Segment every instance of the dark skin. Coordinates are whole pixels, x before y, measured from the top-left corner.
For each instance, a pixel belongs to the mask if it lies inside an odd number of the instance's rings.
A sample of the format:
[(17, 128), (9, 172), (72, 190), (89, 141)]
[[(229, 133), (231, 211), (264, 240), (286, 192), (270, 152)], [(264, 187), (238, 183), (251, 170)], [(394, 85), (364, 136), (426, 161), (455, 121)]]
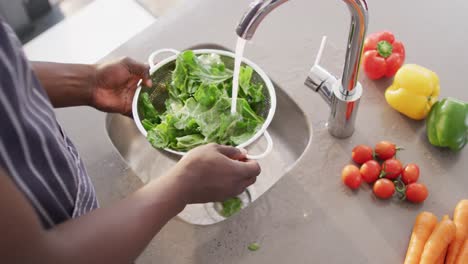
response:
[(141, 79), (147, 86), (151, 86), (148, 67), (129, 58), (123, 58), (114, 63), (110, 63), (97, 65), (71, 64), (44, 62), (33, 62), (33, 68), (41, 83), (45, 88), (54, 107), (63, 107), (85, 105), (91, 106), (102, 111), (130, 115), (132, 100), (138, 83)]
[[(255, 181), (260, 172), (259, 164), (255, 161), (246, 160), (246, 151), (232, 147), (210, 144), (192, 150), (168, 172), (154, 180), (126, 198), (108, 207), (97, 209), (80, 218), (67, 221), (49, 230), (43, 228), (31, 205), (4, 171), (0, 167), (0, 215), (9, 217), (0, 217), (0, 263), (35, 263), (40, 259), (42, 263), (132, 263), (167, 222), (183, 210), (187, 204), (221, 201), (239, 194)], [(33, 68), (55, 107), (88, 105), (100, 110), (128, 115), (131, 111), (131, 102), (137, 83), (141, 78), (149, 86), (148, 67), (127, 58), (114, 63), (101, 65), (88, 65), (45, 63), (33, 63)]]

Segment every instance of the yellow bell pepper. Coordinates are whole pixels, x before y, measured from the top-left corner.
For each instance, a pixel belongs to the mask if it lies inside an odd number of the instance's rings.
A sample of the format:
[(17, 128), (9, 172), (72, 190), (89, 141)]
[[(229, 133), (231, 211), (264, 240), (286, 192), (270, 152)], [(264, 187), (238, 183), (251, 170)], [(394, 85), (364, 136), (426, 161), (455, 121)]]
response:
[(418, 65), (412, 64), (406, 64), (399, 69), (395, 76), (393, 84), (386, 90), (385, 95), (386, 100), (391, 107), (410, 118), (417, 120), (421, 120), (425, 118), (433, 105), (437, 102), (440, 91), (439, 79), (436, 73), (428, 69)]

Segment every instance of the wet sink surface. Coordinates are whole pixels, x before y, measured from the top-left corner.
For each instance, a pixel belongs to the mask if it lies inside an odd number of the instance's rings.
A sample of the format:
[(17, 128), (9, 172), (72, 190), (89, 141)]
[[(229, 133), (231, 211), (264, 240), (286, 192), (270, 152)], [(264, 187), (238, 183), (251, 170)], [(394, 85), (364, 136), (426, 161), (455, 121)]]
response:
[[(275, 85), (277, 97), (277, 107), (274, 118), (268, 129), (274, 143), (274, 148), (271, 154), (259, 161), (263, 171), (255, 184), (248, 189), (248, 195), (244, 195), (244, 200), (247, 204), (257, 199), (270, 188), (293, 167), (307, 147), (311, 138), (311, 130), (308, 122), (303, 112), (298, 106), (282, 89)], [(180, 157), (153, 148), (148, 142), (144, 136), (140, 134), (132, 119), (121, 115), (108, 114), (106, 120), (106, 128), (111, 141), (122, 157), (139, 178), (145, 183), (156, 177), (158, 177), (168, 170), (177, 162)], [(212, 224), (224, 220), (214, 209), (213, 204), (188, 206), (178, 217), (190, 223), (203, 225)], [(248, 151), (253, 154), (263, 152), (266, 146), (266, 141), (262, 138), (248, 147)], [(212, 48), (214, 46), (210, 45), (194, 48)], [(214, 48), (221, 48), (216, 46)]]

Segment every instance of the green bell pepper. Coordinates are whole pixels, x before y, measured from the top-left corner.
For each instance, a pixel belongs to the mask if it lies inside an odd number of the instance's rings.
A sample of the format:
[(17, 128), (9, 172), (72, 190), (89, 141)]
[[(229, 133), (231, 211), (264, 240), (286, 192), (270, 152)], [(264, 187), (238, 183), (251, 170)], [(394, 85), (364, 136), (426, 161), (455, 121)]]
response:
[(468, 140), (468, 104), (459, 100), (452, 98), (445, 98), (435, 103), (432, 107), (426, 121), (428, 139), (432, 145), (440, 147), (447, 147), (454, 151), (461, 150), (466, 144)]

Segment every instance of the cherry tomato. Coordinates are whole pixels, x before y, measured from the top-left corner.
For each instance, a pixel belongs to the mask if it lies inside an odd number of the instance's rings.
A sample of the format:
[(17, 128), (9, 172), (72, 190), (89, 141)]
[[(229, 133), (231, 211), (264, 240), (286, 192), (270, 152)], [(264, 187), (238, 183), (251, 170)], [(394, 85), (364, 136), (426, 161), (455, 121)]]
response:
[(416, 203), (420, 203), (424, 201), (428, 196), (428, 192), (427, 188), (424, 184), (420, 183), (412, 183), (406, 186), (406, 199), (411, 202)]
[(378, 178), (381, 172), (381, 167), (379, 163), (377, 161), (373, 160), (369, 160), (362, 165), (360, 169), (360, 172), (363, 180), (368, 183), (372, 183), (376, 181)]
[(361, 185), (362, 179), (360, 172), (358, 167), (354, 165), (346, 165), (342, 171), (342, 180), (345, 185), (352, 189), (357, 189)]
[(357, 145), (352, 151), (352, 157), (353, 161), (359, 164), (361, 164), (365, 163), (365, 162), (373, 159), (373, 152), (372, 148), (366, 145)]
[(400, 161), (396, 159), (388, 159), (387, 161), (386, 159), (382, 165), (382, 177), (385, 177), (392, 180), (396, 179), (401, 173), (403, 169)]
[(377, 157), (382, 160), (386, 160), (394, 157), (396, 153), (397, 149), (395, 144), (391, 142), (387, 141), (382, 141), (378, 143), (377, 143), (375, 147), (375, 149), (376, 157)]
[(373, 187), (373, 191), (375, 195), (379, 198), (383, 199), (387, 199), (393, 196), (393, 195), (395, 191), (395, 187), (393, 182), (387, 179), (383, 178), (376, 181)]
[(410, 163), (411, 164), (406, 165), (402, 172), (402, 181), (407, 185), (411, 183), (417, 182), (418, 178), (419, 178), (420, 170), (418, 166), (418, 165)]

